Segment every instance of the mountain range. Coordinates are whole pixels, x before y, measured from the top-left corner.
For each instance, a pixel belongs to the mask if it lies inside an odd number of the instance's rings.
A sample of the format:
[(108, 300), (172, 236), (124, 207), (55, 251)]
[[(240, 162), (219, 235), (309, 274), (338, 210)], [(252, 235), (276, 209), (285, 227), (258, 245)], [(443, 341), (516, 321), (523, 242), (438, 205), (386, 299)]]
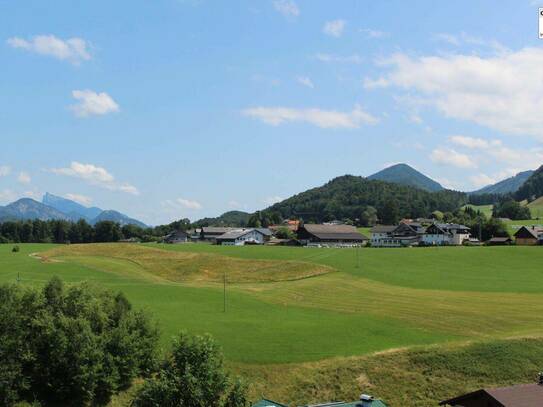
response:
[(520, 172), (514, 176), (501, 181), (491, 185), (485, 187), (470, 193), (473, 194), (498, 194), (515, 193), (534, 173), (534, 171), (530, 170), (528, 171)]
[(114, 210), (105, 210), (95, 207), (88, 208), (74, 201), (48, 193), (43, 196), (42, 203), (30, 198), (22, 198), (12, 203), (2, 207), (0, 205), (0, 222), (11, 220), (29, 220), (33, 219), (46, 220), (59, 220), (76, 221), (83, 219), (93, 225), (98, 222), (103, 221), (113, 221), (118, 223), (122, 226), (132, 224), (143, 228), (147, 227), (144, 223)]

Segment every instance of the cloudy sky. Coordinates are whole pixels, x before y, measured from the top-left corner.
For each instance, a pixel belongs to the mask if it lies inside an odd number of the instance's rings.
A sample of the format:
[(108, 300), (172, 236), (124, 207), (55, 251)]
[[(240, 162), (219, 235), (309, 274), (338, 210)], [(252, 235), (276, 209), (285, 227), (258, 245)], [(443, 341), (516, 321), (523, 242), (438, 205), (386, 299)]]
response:
[(0, 206), (25, 195), (39, 199), (46, 191), (90, 205), (117, 209), (153, 225), (184, 217), (214, 216), (231, 209), (254, 210), (343, 174), (368, 175), (394, 163), (406, 162), (451, 188), (472, 190), (543, 163), (543, 40), (538, 40), (538, 4), (529, 0), (437, 2), (433, 1), (323, 0), (207, 0), (57, 1), (0, 0), (0, 89)]

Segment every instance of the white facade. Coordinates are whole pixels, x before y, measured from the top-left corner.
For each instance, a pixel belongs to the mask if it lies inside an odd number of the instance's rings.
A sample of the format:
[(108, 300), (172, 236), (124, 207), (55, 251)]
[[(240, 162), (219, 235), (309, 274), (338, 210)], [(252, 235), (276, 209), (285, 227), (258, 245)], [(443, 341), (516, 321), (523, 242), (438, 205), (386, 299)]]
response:
[[(252, 244), (260, 244), (260, 245), (265, 243), (265, 237), (262, 233), (257, 230), (253, 229), (250, 229), (243, 233), (230, 232), (234, 235), (231, 239), (226, 236), (216, 240), (222, 245), (235, 246), (241, 246), (247, 243)], [(224, 235), (231, 234), (228, 233)]]

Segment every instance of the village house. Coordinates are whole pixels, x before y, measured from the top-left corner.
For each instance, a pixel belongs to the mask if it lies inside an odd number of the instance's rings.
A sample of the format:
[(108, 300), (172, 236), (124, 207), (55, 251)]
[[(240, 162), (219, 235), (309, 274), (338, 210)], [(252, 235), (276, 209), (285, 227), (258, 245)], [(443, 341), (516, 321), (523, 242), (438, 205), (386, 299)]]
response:
[(533, 226), (523, 226), (514, 234), (516, 245), (534, 245), (543, 244), (543, 227), (539, 226), (531, 225)]
[(202, 227), (200, 233), (200, 240), (211, 242), (215, 242), (216, 238), (229, 232), (236, 230), (240, 229), (239, 228), (227, 227)]
[(421, 241), (426, 245), (460, 245), (464, 243), (464, 241), (469, 241), (470, 237), (470, 228), (464, 225), (445, 223), (436, 223), (429, 226), (426, 231), (422, 236)]
[(163, 238), (163, 243), (174, 244), (185, 243), (189, 241), (190, 237), (188, 233), (184, 231), (178, 230), (179, 231), (174, 231), (170, 233)]
[(247, 244), (255, 244), (260, 245), (265, 244), (268, 235), (264, 233), (262, 229), (258, 228), (250, 228), (248, 229), (238, 229), (229, 231), (215, 238), (216, 243), (220, 245), (241, 246)]
[(300, 226), (297, 233), (298, 239), (303, 245), (314, 246), (340, 246), (344, 247), (349, 246), (359, 246), (365, 244), (369, 239), (357, 231), (356, 227), (348, 225), (334, 225), (312, 224), (306, 224)]
[[(308, 404), (301, 407), (388, 407), (382, 400), (376, 399), (373, 396), (362, 394), (358, 401), (350, 402), (344, 402), (340, 401), (324, 403), (314, 404)], [(287, 405), (264, 399), (263, 399), (258, 402), (251, 407), (288, 407)]]
[(425, 229), (419, 222), (403, 221), (398, 225), (376, 225), (370, 230), (371, 236), (371, 243), (372, 247), (400, 247), (417, 245), (419, 242), (421, 237), (425, 231)]
[(513, 244), (513, 240), (509, 237), (492, 237), (492, 238), (488, 240), (487, 244), (491, 246), (500, 246), (509, 245)]
[(482, 389), (447, 400), (441, 402), (438, 404), (442, 406), (461, 407), (539, 407), (543, 406), (543, 381), (541, 377), (539, 383), (525, 384), (498, 388), (486, 389)]

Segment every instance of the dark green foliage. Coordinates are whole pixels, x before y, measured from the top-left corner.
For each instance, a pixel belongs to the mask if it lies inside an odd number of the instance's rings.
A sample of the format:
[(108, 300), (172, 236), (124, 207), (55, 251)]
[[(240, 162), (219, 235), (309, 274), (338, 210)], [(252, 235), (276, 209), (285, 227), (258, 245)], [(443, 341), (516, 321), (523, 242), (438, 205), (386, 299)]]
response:
[(13, 285), (0, 286), (0, 405), (10, 406), (19, 401), (38, 401), (43, 405), (81, 406), (92, 402), (96, 405), (105, 405), (112, 394), (129, 386), (134, 378), (151, 372), (156, 365), (157, 328), (143, 312), (132, 310), (130, 304), (122, 294), (113, 295), (109, 292), (100, 290), (86, 284), (77, 285), (66, 288), (58, 278), (54, 278), (42, 289), (26, 289)]
[(535, 199), (543, 195), (543, 165), (533, 173), (515, 193), (515, 200), (521, 201), (526, 199), (530, 201)]
[(13, 246), (12, 251), (12, 252), (16, 253), (20, 251), (20, 247), (16, 245), (17, 246)]
[(111, 221), (100, 221), (95, 226), (95, 242), (116, 242), (122, 239), (122, 233), (119, 224)]
[[(416, 188), (348, 175), (337, 178), (320, 187), (312, 189), (294, 196), (272, 206), (263, 212), (274, 213), (279, 213), (282, 218), (303, 218), (306, 223), (320, 222), (336, 219), (360, 219), (362, 213), (370, 206), (376, 209), (380, 218), (383, 212), (390, 218), (408, 218), (427, 217), (433, 210), (448, 211), (453, 211), (465, 204), (468, 197), (464, 193), (446, 190), (435, 192), (429, 192)], [(384, 208), (392, 202), (398, 209), (397, 215), (394, 208)]]
[(404, 164), (396, 164), (368, 177), (371, 180), (377, 180), (410, 186), (422, 189), (428, 191), (439, 191), (444, 189), (439, 183), (426, 176), (408, 165)]
[(197, 221), (192, 225), (195, 227), (213, 226), (236, 227), (243, 227), (247, 226), (251, 214), (241, 211), (229, 211), (216, 218), (204, 218)]
[(531, 219), (531, 215), (530, 210), (528, 207), (520, 205), (519, 203), (512, 199), (506, 199), (494, 205), (493, 210), (492, 216), (496, 218), (508, 218), (514, 220), (518, 220)]
[(486, 193), (482, 194), (468, 194), (468, 203), (476, 206), (481, 205), (492, 205), (504, 198), (506, 196), (510, 196), (510, 194), (497, 194)]
[(277, 238), (282, 239), (291, 239), (295, 237), (295, 233), (287, 227), (286, 226), (284, 227), (280, 227), (277, 231), (275, 235)]
[(208, 336), (194, 336), (183, 333), (174, 342), (172, 352), (163, 363), (162, 367), (156, 377), (147, 380), (137, 394), (133, 402), (134, 407), (181, 407), (185, 406), (196, 407), (243, 407), (247, 405), (246, 392), (246, 386), (238, 381), (232, 382), (224, 367), (223, 357), (216, 343)]

